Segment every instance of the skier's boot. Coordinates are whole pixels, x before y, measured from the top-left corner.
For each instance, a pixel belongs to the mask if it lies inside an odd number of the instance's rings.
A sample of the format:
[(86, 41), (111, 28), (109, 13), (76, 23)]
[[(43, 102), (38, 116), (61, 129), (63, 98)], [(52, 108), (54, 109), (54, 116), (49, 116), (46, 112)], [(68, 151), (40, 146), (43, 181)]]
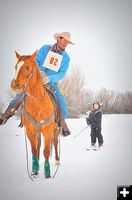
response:
[(21, 104), (21, 101), (17, 100), (13, 105), (6, 109), (6, 111), (2, 114), (0, 116), (0, 125), (2, 125), (6, 123), (8, 119), (14, 115), (15, 115), (15, 111), (18, 109)]
[(96, 149), (96, 144), (95, 143), (91, 143), (91, 148), (92, 150)]
[(99, 144), (98, 148), (101, 150), (103, 148), (103, 144)]

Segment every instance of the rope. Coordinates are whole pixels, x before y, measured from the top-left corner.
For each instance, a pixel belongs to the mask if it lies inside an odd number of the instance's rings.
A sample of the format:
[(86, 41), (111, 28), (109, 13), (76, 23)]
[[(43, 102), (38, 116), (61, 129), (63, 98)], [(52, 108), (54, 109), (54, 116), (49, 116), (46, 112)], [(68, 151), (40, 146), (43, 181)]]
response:
[(34, 182), (34, 180), (31, 176), (29, 171), (29, 167), (28, 156), (28, 149), (27, 144), (26, 131), (24, 126), (24, 131), (25, 135), (24, 133), (25, 137), (25, 142), (26, 156), (26, 163), (27, 169), (27, 173), (30, 179)]
[[(89, 127), (87, 126), (80, 131), (80, 132), (73, 136), (74, 138), (77, 137), (82, 133), (84, 132), (82, 131), (84, 131)], [(75, 112), (80, 114), (80, 116), (82, 116), (81, 112), (77, 111), (78, 110), (71, 108), (69, 105), (68, 108), (74, 111), (75, 111)]]
[(87, 125), (85, 128), (81, 130), (78, 134), (74, 135), (74, 138), (78, 136), (89, 127)]

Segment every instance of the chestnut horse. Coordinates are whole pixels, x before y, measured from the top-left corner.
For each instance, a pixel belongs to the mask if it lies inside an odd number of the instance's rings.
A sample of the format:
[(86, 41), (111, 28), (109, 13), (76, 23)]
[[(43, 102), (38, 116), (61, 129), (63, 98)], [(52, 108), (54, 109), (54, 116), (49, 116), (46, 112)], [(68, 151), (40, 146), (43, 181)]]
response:
[(52, 140), (53, 140), (55, 148), (55, 158), (59, 163), (58, 149), (57, 151), (58, 141), (58, 132), (56, 126), (54, 114), (54, 106), (53, 102), (48, 93), (46, 89), (44, 89), (42, 78), (41, 74), (37, 65), (35, 62), (36, 52), (33, 55), (29, 56), (20, 56), (16, 51), (16, 56), (18, 60), (15, 67), (16, 71), (15, 70), (15, 75), (11, 83), (11, 88), (16, 92), (25, 93), (26, 95), (24, 101), (23, 100), (22, 121), (23, 123), (26, 128), (26, 133), (31, 145), (32, 157), (32, 173), (33, 175), (37, 175), (39, 170), (39, 157), (41, 142), (41, 132), (44, 137), (44, 151), (43, 151), (45, 159), (44, 168), (45, 177), (47, 178), (51, 177), (50, 172), (50, 165), (49, 160), (51, 145)]

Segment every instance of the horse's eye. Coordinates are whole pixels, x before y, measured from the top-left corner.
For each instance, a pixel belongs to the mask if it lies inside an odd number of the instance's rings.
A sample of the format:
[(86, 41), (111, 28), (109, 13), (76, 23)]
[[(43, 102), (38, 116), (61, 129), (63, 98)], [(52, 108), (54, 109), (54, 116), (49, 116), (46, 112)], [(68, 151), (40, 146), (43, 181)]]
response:
[(30, 70), (28, 69), (30, 68), (27, 64), (26, 69), (26, 70)]

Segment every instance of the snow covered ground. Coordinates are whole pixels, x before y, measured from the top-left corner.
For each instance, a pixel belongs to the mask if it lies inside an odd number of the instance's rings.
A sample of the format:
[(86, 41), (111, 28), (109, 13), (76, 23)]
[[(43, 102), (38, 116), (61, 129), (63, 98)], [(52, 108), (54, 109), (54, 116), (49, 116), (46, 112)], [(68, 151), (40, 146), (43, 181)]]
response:
[[(104, 139), (104, 147), (102, 151), (86, 151), (86, 149), (90, 144), (90, 128), (86, 129), (79, 137), (72, 137), (75, 135), (86, 126), (85, 119), (68, 119), (67, 121), (72, 133), (72, 135), (66, 138), (60, 138), (61, 146), (61, 164), (55, 179), (49, 180), (45, 179), (43, 175), (43, 161), (44, 161), (41, 148), (40, 177), (33, 182), (28, 178), (26, 170), (25, 142), (24, 137), (24, 129), (16, 128), (19, 122), (14, 120), (14, 118), (10, 119), (6, 125), (0, 127), (0, 200), (37, 200), (35, 199), (43, 200), (61, 199), (66, 200), (74, 200), (72, 199), (81, 200), (116, 200), (117, 192), (117, 185), (127, 185), (132, 184), (132, 115), (103, 115), (102, 132)], [(50, 160), (52, 176), (55, 172), (54, 157)], [(29, 167), (31, 167), (31, 154), (29, 153)], [(30, 153), (30, 145), (29, 147), (29, 151)]]

